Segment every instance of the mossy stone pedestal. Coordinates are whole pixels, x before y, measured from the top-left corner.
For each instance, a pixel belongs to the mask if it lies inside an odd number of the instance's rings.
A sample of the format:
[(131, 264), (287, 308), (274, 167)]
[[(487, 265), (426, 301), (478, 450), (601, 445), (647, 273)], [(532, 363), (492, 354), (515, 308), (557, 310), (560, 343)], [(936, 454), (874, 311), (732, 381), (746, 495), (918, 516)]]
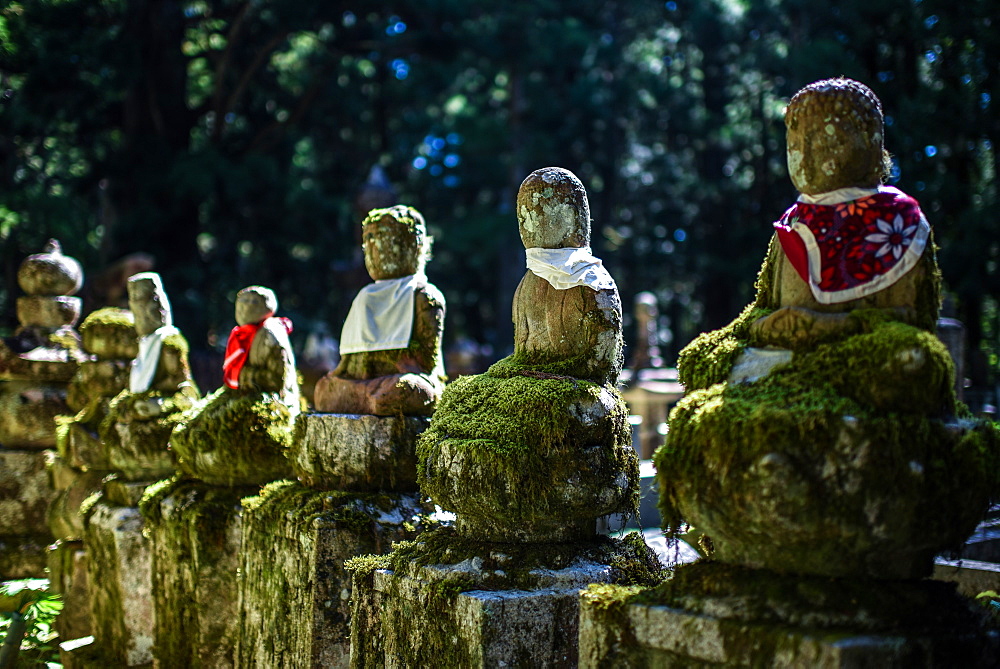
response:
[(680, 566), (673, 579), (652, 590), (594, 586), (580, 594), (580, 668), (622, 666), (634, 667), (814, 667), (907, 669), (911, 667), (994, 667), (1000, 650), (1000, 629), (988, 622), (986, 613), (955, 593), (954, 585), (933, 581), (848, 580), (786, 575), (711, 562)]
[(637, 534), (629, 540), (595, 539), (579, 542), (531, 544), (523, 543), (488, 543), (464, 539), (452, 529), (440, 529), (422, 534), (416, 541), (400, 545), (391, 555), (362, 557), (348, 565), (355, 570), (355, 595), (351, 637), (351, 667), (422, 666), (499, 667), (505, 666), (574, 667), (577, 661), (578, 590), (591, 583), (627, 582), (648, 584), (659, 580), (659, 563)]
[(84, 540), (88, 556), (88, 575), (95, 644), (79, 650), (80, 662), (93, 661), (98, 666), (142, 667), (151, 664), (155, 613), (153, 608), (151, 542), (143, 533), (143, 521), (138, 506), (148, 484), (143, 482), (129, 482), (113, 478), (104, 483), (102, 495), (92, 504), (84, 508), (85, 521)]
[(508, 358), (477, 377), (463, 377), (447, 387), (429, 428), (421, 437), (418, 448), (420, 490), (457, 516), (455, 529), (421, 535), (413, 545), (400, 547), (384, 558), (356, 563), (352, 656), (352, 667), (415, 666), (575, 666), (577, 651), (577, 591), (588, 583), (616, 583), (625, 574), (643, 573), (640, 582), (656, 582), (660, 569), (644, 544), (624, 546), (596, 535), (596, 518), (609, 513), (634, 511), (638, 473), (625, 406), (612, 386), (523, 367)]
[(149, 486), (141, 502), (140, 508), (151, 546), (152, 598), (155, 609), (153, 667), (203, 667), (222, 668), (234, 666), (233, 650), (239, 622), (235, 592), (242, 534), (241, 498), (258, 491), (257, 485), (217, 486), (178, 476)]
[(410, 539), (425, 526), (429, 509), (415, 492), (415, 438), (426, 426), (426, 418), (364, 416), (348, 414), (307, 414), (299, 417), (289, 457), (302, 483), (287, 481), (268, 484), (258, 497), (244, 499), (244, 533), (239, 582), (239, 632), (236, 659), (237, 666), (300, 667), (344, 667), (348, 665), (352, 588), (351, 577), (344, 569), (343, 562), (358, 555), (387, 552), (394, 542)]

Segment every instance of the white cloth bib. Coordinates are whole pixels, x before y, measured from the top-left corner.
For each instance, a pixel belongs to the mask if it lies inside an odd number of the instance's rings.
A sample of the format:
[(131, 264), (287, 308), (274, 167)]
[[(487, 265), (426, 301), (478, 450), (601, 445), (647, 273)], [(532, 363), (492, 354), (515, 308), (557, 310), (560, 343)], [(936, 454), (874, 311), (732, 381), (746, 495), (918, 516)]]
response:
[(526, 249), (526, 266), (533, 273), (546, 281), (556, 290), (565, 290), (577, 286), (585, 286), (596, 291), (616, 288), (614, 280), (603, 266), (602, 261), (591, 254), (590, 247), (561, 249), (532, 248)]
[(132, 362), (130, 371), (129, 390), (133, 393), (139, 393), (148, 391), (158, 366), (163, 340), (168, 336), (179, 333), (178, 329), (171, 325), (163, 325), (152, 333), (140, 338), (138, 344), (138, 355)]
[(378, 280), (362, 288), (354, 300), (343, 327), (340, 346), (341, 354), (408, 348), (411, 339), (414, 311), (414, 296), (417, 288), (426, 284), (426, 277), (423, 272), (394, 279)]

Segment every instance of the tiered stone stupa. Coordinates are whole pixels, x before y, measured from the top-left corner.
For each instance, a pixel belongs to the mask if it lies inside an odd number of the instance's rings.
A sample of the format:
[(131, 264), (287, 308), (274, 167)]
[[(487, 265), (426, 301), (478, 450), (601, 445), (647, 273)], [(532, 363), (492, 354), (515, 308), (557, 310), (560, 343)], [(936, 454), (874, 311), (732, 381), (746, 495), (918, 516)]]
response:
[(517, 198), (517, 214), (529, 270), (519, 285), (513, 301), (514, 355), (494, 364), (485, 374), (460, 378), (446, 388), (429, 427), (418, 444), (419, 483), (424, 494), (458, 517), (454, 528), (426, 532), (387, 556), (355, 559), (355, 601), (352, 628), (352, 666), (515, 666), (529, 661), (534, 666), (573, 666), (576, 654), (577, 589), (590, 582), (655, 579), (659, 568), (642, 541), (620, 542), (596, 536), (598, 516), (635, 510), (638, 470), (625, 406), (614, 387), (622, 364), (621, 303), (613, 279), (590, 252), (590, 216), (585, 190), (574, 174), (559, 168), (544, 168), (525, 178)]
[(100, 496), (84, 507), (84, 542), (87, 549), (94, 643), (74, 649), (71, 659), (77, 663), (90, 662), (95, 666), (140, 666), (151, 663), (154, 625), (150, 539), (146, 536), (138, 505), (149, 485), (174, 473), (175, 465), (167, 444), (172, 430), (198, 398), (190, 372), (187, 340), (173, 324), (171, 308), (159, 275), (146, 272), (128, 278), (129, 305), (138, 339), (137, 354), (130, 366), (128, 386), (111, 401), (99, 430), (107, 464), (118, 473), (105, 479)]
[(789, 173), (801, 196), (780, 220), (757, 282), (757, 299), (727, 328), (700, 336), (682, 352), (678, 370), (688, 393), (671, 414), (668, 438), (656, 455), (665, 530), (675, 534), (688, 522), (714, 547), (713, 560), (683, 566), (659, 589), (638, 593), (592, 590), (583, 597), (581, 666), (664, 663), (722, 666), (996, 666), (997, 634), (984, 631), (981, 617), (947, 584), (929, 580), (935, 554), (963, 543), (1000, 489), (1000, 446), (994, 426), (975, 420), (955, 401), (952, 361), (934, 332), (941, 286), (930, 228), (916, 201), (894, 187), (880, 185), (886, 172), (881, 104), (869, 88), (851, 79), (832, 79), (812, 83), (792, 98), (786, 112)]
[(43, 577), (46, 563), (45, 547), (53, 540), (46, 523), (46, 509), (56, 493), (46, 472), (46, 461), (56, 443), (54, 417), (69, 411), (66, 401), (68, 384), (85, 356), (80, 349), (79, 334), (73, 329), (80, 316), (81, 299), (73, 296), (82, 284), (83, 274), (78, 261), (63, 254), (57, 240), (50, 240), (42, 253), (29, 256), (17, 270), (18, 283), (25, 295), (17, 298), (17, 317), (20, 325), (12, 337), (0, 340), (0, 502), (0, 573), (5, 578)]
[(124, 309), (106, 308), (91, 313), (79, 327), (83, 350), (89, 357), (81, 363), (68, 388), (67, 405), (74, 414), (57, 416), (56, 421), (57, 453), (49, 464), (50, 478), (57, 493), (48, 510), (48, 524), (57, 541), (49, 547), (48, 566), (52, 590), (61, 595), (64, 603), (63, 610), (56, 620), (56, 627), (62, 639), (69, 640), (91, 635), (91, 613), (88, 587), (86, 553), (83, 543), (84, 526), (81, 505), (89, 496), (101, 490), (102, 481), (112, 470), (98, 435), (99, 425), (105, 417), (111, 400), (128, 385), (129, 367), (137, 352), (137, 341), (132, 314)]
[(424, 274), (429, 240), (423, 218), (413, 207), (396, 206), (371, 211), (361, 226), (365, 264), (374, 282), (361, 290), (343, 327), (340, 365), (316, 384), (316, 412), (300, 416), (288, 455), (300, 483), (288, 481), (267, 485), (258, 497), (244, 500), (244, 537), (239, 580), (240, 630), (236, 659), (238, 666), (299, 667), (346, 666), (349, 658), (351, 577), (343, 568), (344, 561), (361, 554), (387, 552), (393, 542), (412, 538), (425, 524), (429, 510), (416, 492), (415, 441), (428, 423), (444, 382), (441, 346), (445, 312), (445, 298)]
[(177, 457), (180, 475), (150, 487), (140, 504), (148, 534), (152, 540), (153, 594), (156, 607), (154, 657), (159, 667), (233, 667), (236, 636), (240, 626), (237, 592), (243, 530), (241, 499), (259, 492), (260, 485), (292, 475), (285, 453), (292, 441), (294, 422), (301, 409), (293, 352), (289, 338), (292, 326), (288, 319), (274, 316), (278, 306), (276, 295), (268, 288), (252, 285), (238, 292), (235, 305), (236, 326), (229, 335), (223, 372), (224, 385), (185, 414), (171, 435), (171, 447)]

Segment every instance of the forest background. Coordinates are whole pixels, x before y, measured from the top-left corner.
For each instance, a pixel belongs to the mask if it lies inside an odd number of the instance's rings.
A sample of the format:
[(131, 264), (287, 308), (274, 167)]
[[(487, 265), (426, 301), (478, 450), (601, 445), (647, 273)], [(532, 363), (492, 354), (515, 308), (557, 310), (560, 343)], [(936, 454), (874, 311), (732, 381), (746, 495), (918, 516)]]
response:
[(775, 220), (796, 197), (785, 168), (783, 108), (794, 91), (817, 79), (844, 74), (869, 84), (884, 102), (887, 146), (894, 157), (893, 183), (918, 198), (934, 228), (951, 308), (968, 329), (971, 379), (981, 389), (995, 383), (1000, 349), (997, 211), (1000, 61), (1000, 18), (993, 0), (673, 0), (666, 2), (595, 0), (393, 0), (380, 2), (277, 0), (26, 0), (0, 3), (0, 330), (13, 331), (17, 266), (52, 236), (85, 265), (87, 308), (121, 301), (121, 274), (151, 263), (163, 276), (177, 322), (197, 351), (219, 350), (232, 326), (234, 293), (248, 283), (271, 286), (296, 324), (295, 344), (325, 332), (336, 337), (356, 290), (368, 280), (361, 262), (359, 224), (369, 207), (403, 202), (421, 209), (436, 240), (428, 274), (448, 298), (446, 345), (490, 363), (511, 348), (510, 301), (524, 268), (513, 205), (519, 183), (532, 169), (557, 164), (580, 175), (591, 196), (594, 250), (617, 279), (627, 313), (638, 291), (655, 292), (660, 310), (659, 333), (667, 364), (697, 332), (727, 323), (747, 302)]

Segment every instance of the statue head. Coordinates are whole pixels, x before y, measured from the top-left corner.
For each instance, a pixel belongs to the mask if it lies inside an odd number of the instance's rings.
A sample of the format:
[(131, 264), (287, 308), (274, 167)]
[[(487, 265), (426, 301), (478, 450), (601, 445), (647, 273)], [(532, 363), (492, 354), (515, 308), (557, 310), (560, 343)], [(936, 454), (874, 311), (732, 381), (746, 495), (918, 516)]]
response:
[(800, 193), (813, 195), (847, 187), (875, 188), (883, 182), (888, 173), (889, 157), (883, 147), (883, 115), (880, 101), (867, 86), (851, 79), (835, 78), (815, 82), (800, 90), (790, 101), (785, 112), (787, 135), (787, 159), (790, 178)]
[(239, 325), (257, 324), (274, 315), (278, 306), (277, 298), (271, 289), (257, 285), (244, 288), (237, 295), (235, 305), (235, 319)]
[(162, 285), (159, 274), (152, 272), (144, 272), (129, 277), (127, 284), (129, 300), (129, 307), (134, 317), (136, 333), (141, 337), (152, 333), (163, 325), (172, 325), (172, 317), (170, 304)]
[(547, 167), (532, 172), (522, 183), (519, 189), (516, 206), (520, 235), (525, 248), (580, 248), (590, 246), (590, 215), (588, 199), (583, 184), (572, 172), (559, 167)]
[(392, 279), (423, 272), (426, 261), (429, 242), (423, 217), (416, 209), (401, 204), (389, 208), (372, 210), (362, 224), (362, 244), (366, 267), (373, 280)]

